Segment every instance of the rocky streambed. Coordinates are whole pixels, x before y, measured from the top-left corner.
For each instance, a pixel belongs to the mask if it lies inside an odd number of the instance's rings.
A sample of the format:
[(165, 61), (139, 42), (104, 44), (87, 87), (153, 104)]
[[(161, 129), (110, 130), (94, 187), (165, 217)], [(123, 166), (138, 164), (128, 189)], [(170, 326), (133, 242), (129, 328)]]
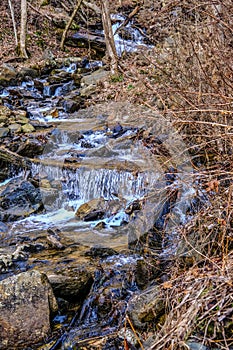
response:
[[(138, 349), (146, 339), (136, 336), (134, 327), (143, 331), (164, 314), (164, 306), (158, 289), (153, 288), (166, 280), (171, 259), (177, 252), (179, 241), (176, 229), (179, 225), (187, 221), (199, 204), (196, 199), (196, 189), (192, 179), (193, 170), (182, 140), (172, 127), (170, 122), (147, 108), (130, 104), (113, 102), (98, 104), (85, 108), (85, 100), (109, 76), (109, 72), (97, 62), (89, 62), (85, 59), (71, 58), (67, 61), (57, 62), (38, 71), (29, 69), (17, 75), (12, 72), (10, 81), (2, 80), (0, 119), (0, 160), (1, 164), (0, 187), (0, 349), (68, 349), (82, 348), (95, 349)], [(153, 301), (153, 313), (145, 306)], [(8, 78), (10, 68), (5, 66)]]

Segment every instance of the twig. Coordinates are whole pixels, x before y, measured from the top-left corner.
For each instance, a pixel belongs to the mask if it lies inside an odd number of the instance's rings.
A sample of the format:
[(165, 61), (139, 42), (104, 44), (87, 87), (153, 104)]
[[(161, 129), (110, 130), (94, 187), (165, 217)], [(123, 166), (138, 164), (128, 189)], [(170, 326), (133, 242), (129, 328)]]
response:
[(45, 17), (49, 20), (52, 21), (52, 18), (46, 14), (44, 13), (42, 13), (32, 5), (30, 5), (32, 4), (28, 2), (28, 6), (34, 11), (39, 14)]
[[(202, 121), (188, 120), (179, 120), (174, 122), (174, 125), (179, 124), (196, 124), (209, 125), (215, 127), (223, 127), (229, 129), (233, 129), (233, 126), (225, 124), (213, 122)], [(216, 112), (216, 110), (188, 110), (184, 111), (176, 112), (172, 111), (172, 113), (176, 114), (180, 113), (197, 112)], [(233, 112), (228, 111), (231, 115)], [(226, 112), (225, 110), (224, 114)], [(218, 112), (220, 112), (219, 110)]]
[(136, 6), (134, 9), (123, 22), (116, 30), (114, 34), (114, 35), (118, 33), (121, 28), (126, 26), (128, 24), (132, 17), (136, 15), (140, 8), (139, 6)]
[(138, 336), (132, 323), (129, 317), (127, 316), (129, 315), (126, 315), (126, 319), (128, 322), (138, 342), (141, 348), (141, 350), (144, 350), (143, 344), (141, 342)]

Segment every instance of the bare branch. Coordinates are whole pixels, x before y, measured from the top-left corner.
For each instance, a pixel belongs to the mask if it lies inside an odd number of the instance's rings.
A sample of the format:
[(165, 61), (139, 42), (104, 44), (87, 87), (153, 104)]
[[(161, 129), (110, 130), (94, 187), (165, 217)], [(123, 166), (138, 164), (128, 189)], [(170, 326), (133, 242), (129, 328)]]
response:
[(69, 21), (68, 22), (65, 28), (63, 33), (61, 42), (60, 46), (61, 50), (64, 50), (64, 44), (67, 33), (77, 13), (82, 3), (82, 0), (78, 0), (78, 1), (75, 8), (74, 9)]

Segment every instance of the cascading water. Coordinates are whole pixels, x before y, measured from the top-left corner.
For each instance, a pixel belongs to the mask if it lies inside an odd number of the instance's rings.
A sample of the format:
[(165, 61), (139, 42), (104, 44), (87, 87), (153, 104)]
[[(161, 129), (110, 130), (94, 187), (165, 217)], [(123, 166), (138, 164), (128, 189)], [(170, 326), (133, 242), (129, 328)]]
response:
[[(124, 249), (128, 247), (129, 243), (137, 241), (140, 236), (148, 233), (154, 226), (155, 220), (160, 218), (167, 201), (169, 188), (173, 191), (176, 186), (181, 191), (178, 199), (166, 213), (171, 214), (171, 219), (165, 222), (166, 215), (162, 218), (163, 232), (169, 235), (169, 249), (164, 244), (162, 256), (174, 253), (176, 248), (174, 244), (175, 227), (185, 220), (188, 206), (195, 191), (190, 184), (189, 173), (191, 167), (187, 166), (186, 178), (178, 177), (168, 185), (164, 179), (164, 165), (168, 160), (155, 153), (140, 140), (140, 127), (143, 131), (150, 129), (152, 134), (161, 137), (163, 146), (168, 148), (173, 159), (180, 158), (185, 148), (176, 147), (177, 135), (169, 140), (169, 133), (174, 135), (165, 122), (165, 131), (157, 130), (155, 124), (162, 125), (162, 119), (149, 116), (150, 128), (145, 123), (142, 109), (136, 117), (136, 124), (127, 119), (128, 114), (134, 116), (134, 112), (130, 109), (125, 112), (117, 105), (113, 112), (115, 125), (108, 126), (108, 113), (104, 116), (97, 113), (87, 116), (83, 111), (72, 116), (59, 110), (55, 117), (51, 111), (58, 106), (59, 95), (65, 94), (73, 89), (73, 80), (52, 87), (44, 80), (39, 81), (43, 84), (42, 94), (38, 93), (33, 83), (25, 83), (19, 88), (33, 92), (36, 99), (24, 102), (32, 121), (36, 120), (50, 127), (49, 138), (42, 155), (32, 162), (31, 176), (39, 185), (45, 210), (11, 224), (9, 232), (11, 236), (24, 235), (25, 242), (31, 236), (32, 247), (37, 240), (38, 233), (52, 231), (52, 238), (56, 237), (57, 227), (60, 236), (65, 242), (67, 250), (79, 247), (94, 247)], [(111, 323), (113, 332), (118, 326), (123, 327), (121, 316), (125, 313), (127, 302), (137, 288), (130, 269), (136, 269), (141, 256), (130, 253), (128, 257), (123, 253), (118, 256), (114, 255), (104, 260), (105, 272), (101, 270), (96, 274), (92, 293), (83, 305), (79, 320), (67, 338), (68, 345), (63, 344), (63, 349), (69, 349), (70, 344), (75, 344), (82, 338), (105, 334), (106, 329)], [(103, 217), (88, 221), (82, 220), (75, 215), (79, 206), (94, 199), (102, 199), (106, 205)], [(61, 68), (72, 74), (77, 66), (73, 64), (68, 68)], [(136, 215), (129, 208), (137, 200)], [(65, 265), (75, 257), (66, 253), (68, 257)], [(105, 314), (105, 305), (109, 306), (109, 313)], [(8, 186), (7, 180), (1, 186)], [(7, 90), (1, 96), (7, 96)], [(115, 205), (108, 210), (108, 205)], [(45, 257), (46, 264), (50, 258)]]

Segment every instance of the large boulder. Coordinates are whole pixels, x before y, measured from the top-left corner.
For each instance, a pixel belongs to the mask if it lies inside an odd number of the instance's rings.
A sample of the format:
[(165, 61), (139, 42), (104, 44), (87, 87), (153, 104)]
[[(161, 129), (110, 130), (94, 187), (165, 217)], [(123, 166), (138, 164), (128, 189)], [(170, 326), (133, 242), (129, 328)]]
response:
[(0, 282), (0, 349), (24, 349), (43, 340), (50, 333), (50, 313), (57, 310), (57, 304), (51, 287), (46, 276), (37, 271), (30, 271), (8, 278)]

